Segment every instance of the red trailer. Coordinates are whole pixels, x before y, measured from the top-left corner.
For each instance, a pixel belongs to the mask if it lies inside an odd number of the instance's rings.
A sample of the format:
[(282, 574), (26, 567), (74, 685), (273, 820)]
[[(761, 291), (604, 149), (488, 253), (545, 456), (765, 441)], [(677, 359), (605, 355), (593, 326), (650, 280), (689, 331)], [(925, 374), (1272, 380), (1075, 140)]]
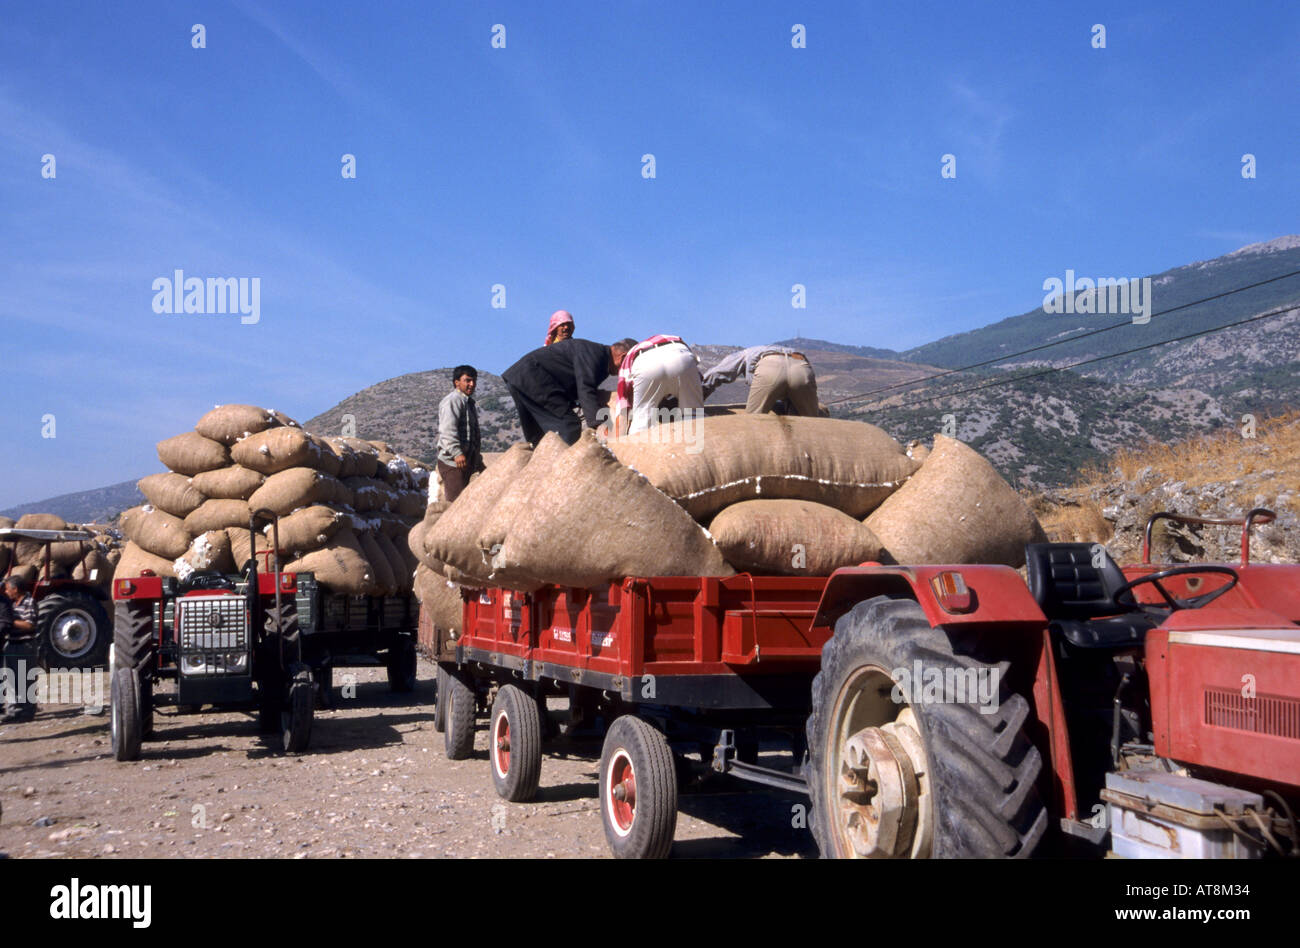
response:
[[(463, 633), (440, 647), (438, 713), (452, 759), (470, 756), (478, 712), (488, 716), (490, 772), (501, 796), (526, 802), (538, 788), (548, 695), (568, 693), (573, 720), (603, 718), (607, 725), (599, 776), (600, 809), (608, 842), (616, 856), (666, 856), (672, 844), (679, 779), (692, 754), (701, 753), (700, 767), (810, 796), (813, 831), (824, 856), (1020, 856), (1082, 847), (1129, 856), (1254, 855), (1297, 851), (1296, 809), (1300, 809), (1300, 566), (1249, 564), (1249, 529), (1273, 515), (1258, 509), (1242, 520), (1243, 556), (1239, 565), (1115, 565), (1100, 544), (1039, 544), (1028, 546), (1028, 584), (1015, 569), (991, 565), (857, 566), (826, 577), (631, 578), (594, 590), (548, 587), (529, 595), (491, 588), (465, 596)], [(767, 754), (778, 734), (788, 740), (790, 767), (773, 766)]]

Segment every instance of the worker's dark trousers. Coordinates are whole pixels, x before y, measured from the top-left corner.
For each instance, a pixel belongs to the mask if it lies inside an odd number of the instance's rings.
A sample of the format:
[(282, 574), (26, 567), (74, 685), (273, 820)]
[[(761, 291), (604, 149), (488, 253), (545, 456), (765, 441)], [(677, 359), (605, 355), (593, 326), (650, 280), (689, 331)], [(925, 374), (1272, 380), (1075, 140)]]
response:
[(15, 639), (6, 637), (0, 650), (0, 668), (4, 669), (0, 682), (0, 688), (4, 689), (3, 702), (5, 709), (36, 709), (26, 704), (28, 684), (27, 673), (36, 666), (37, 657), (34, 637), (27, 637)]
[(515, 403), (520, 419), (524, 437), (531, 445), (536, 446), (547, 432), (557, 432), (567, 444), (572, 445), (579, 439), (582, 427), (579, 417), (569, 408), (562, 413), (558, 413), (552, 408), (542, 404), (527, 393), (507, 383), (511, 396)]

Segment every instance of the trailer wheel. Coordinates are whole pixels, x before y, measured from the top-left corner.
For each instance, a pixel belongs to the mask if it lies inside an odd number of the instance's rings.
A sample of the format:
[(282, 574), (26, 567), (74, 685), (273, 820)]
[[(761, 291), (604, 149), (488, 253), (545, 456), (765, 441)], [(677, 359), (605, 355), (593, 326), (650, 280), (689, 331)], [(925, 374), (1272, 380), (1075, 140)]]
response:
[(43, 669), (80, 669), (104, 666), (113, 636), (113, 627), (103, 604), (88, 592), (74, 588), (66, 588), (45, 597), (37, 604), (38, 660)]
[(469, 758), (473, 751), (476, 704), (476, 696), (473, 688), (467, 679), (449, 672), (447, 676), (446, 711), (444, 738), (446, 757), (450, 760), (461, 760)]
[[(957, 652), (947, 631), (932, 627), (917, 603), (879, 597), (859, 604), (836, 623), (834, 635), (824, 646), (821, 667), (812, 686), (812, 713), (807, 723), (809, 753), (807, 772), (815, 837), (823, 857), (997, 857), (1030, 855), (1045, 833), (1049, 817), (1035, 786), (1042, 768), (1041, 755), (1022, 733), (1030, 708), (1022, 695), (1007, 693), (1000, 680), (1006, 668)], [(955, 691), (956, 682), (987, 681), (990, 675), (997, 687), (991, 714)], [(925, 677), (925, 691), (904, 688), (903, 673)], [(931, 685), (941, 683), (932, 696)]]
[(387, 661), (387, 673), (391, 691), (395, 693), (409, 693), (415, 690), (417, 674), (417, 662), (415, 642), (411, 637), (402, 635), (390, 649)]
[(449, 676), (440, 662), (437, 667), (434, 715), (434, 728), (437, 733), (444, 733), (447, 715), (447, 706), (449, 699)]
[(110, 720), (111, 744), (115, 759), (119, 761), (131, 761), (139, 759), (143, 734), (140, 707), (137, 672), (130, 668), (118, 668), (114, 673), (110, 684), (111, 716)]
[(538, 785), (542, 757), (541, 746), (541, 725), (537, 701), (516, 685), (506, 685), (498, 690), (491, 711), (489, 756), (495, 789), (501, 797), (511, 802), (527, 802), (535, 797)]
[(672, 845), (677, 815), (677, 776), (672, 752), (663, 734), (641, 719), (632, 715), (623, 715), (616, 719), (605, 736), (600, 765), (599, 801), (606, 839), (614, 856), (618, 858), (667, 858)]
[(314, 689), (310, 670), (303, 665), (294, 669), (293, 677), (287, 688), (287, 699), (281, 711), (280, 719), (281, 741), (284, 751), (288, 753), (300, 753), (307, 749), (310, 738), (313, 720), (314, 700)]

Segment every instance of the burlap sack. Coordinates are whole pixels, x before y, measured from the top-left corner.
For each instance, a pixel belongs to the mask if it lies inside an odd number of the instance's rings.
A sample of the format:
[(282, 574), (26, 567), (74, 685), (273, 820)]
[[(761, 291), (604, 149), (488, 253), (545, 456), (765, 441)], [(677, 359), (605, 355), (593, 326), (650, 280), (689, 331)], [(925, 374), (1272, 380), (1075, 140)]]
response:
[(479, 477), (474, 479), (426, 532), (425, 543), (428, 554), (445, 564), (455, 568), (479, 585), (489, 585), (488, 570), (480, 554), (477, 539), (486, 517), (517, 475), (531, 459), (532, 448), (525, 444), (515, 444)]
[(173, 566), (179, 579), (186, 580), (196, 571), (217, 571), (223, 573), (231, 573), (235, 571), (235, 566), (230, 537), (225, 529), (206, 532), (196, 537), (186, 552), (175, 560)]
[(402, 593), (410, 591), (412, 586), (414, 568), (408, 571), (407, 563), (391, 539), (379, 530), (372, 534), (374, 541), (387, 563), (394, 579), (394, 593)]
[(300, 428), (278, 427), (251, 435), (231, 448), (231, 456), (237, 463), (268, 476), (292, 468), (305, 468), (322, 469), (326, 454), (330, 455), (330, 465), (337, 469), (339, 461), (333, 451), (321, 441)]
[[(21, 529), (40, 530), (64, 530), (70, 527), (61, 517), (52, 514), (32, 513), (23, 515), (15, 522), (11, 521), (6, 525)], [(12, 545), (14, 562), (22, 565), (33, 564), (43, 567), (44, 559), (44, 544), (31, 540), (20, 540)], [(4, 546), (11, 546), (7, 542)]]
[(146, 552), (173, 561), (188, 549), (194, 534), (183, 520), (147, 504), (124, 511), (121, 517), (121, 527), (125, 536)]
[(227, 466), (230, 462), (230, 455), (225, 445), (201, 435), (195, 431), (189, 431), (157, 443), (157, 455), (166, 467), (175, 472), (189, 476)]
[(406, 540), (408, 548), (417, 560), (436, 573), (442, 573), (444, 565), (440, 560), (430, 554), (427, 549), (427, 534), (449, 505), (446, 501), (430, 504), (426, 509), (424, 518), (417, 524), (410, 529)]
[(317, 504), (331, 505), (352, 503), (353, 495), (339, 480), (323, 472), (307, 467), (292, 467), (269, 476), (263, 485), (254, 492), (248, 502), (252, 509), (270, 509), (283, 516), (301, 507)]
[(357, 476), (357, 459), (355, 450), (350, 447), (342, 437), (330, 437), (325, 439), (327, 445), (339, 460), (339, 472), (335, 475), (341, 479)]
[[(533, 496), (535, 492), (551, 490), (553, 486), (551, 475), (555, 463), (569, 449), (567, 444), (557, 433), (547, 433), (534, 449), (532, 458), (512, 481), (483, 519), (476, 540), (476, 544), (484, 561), (489, 561), (499, 553), (509, 530), (519, 522), (533, 516)], [(495, 573), (493, 580), (509, 586), (509, 577)]]
[(368, 442), (354, 437), (348, 437), (340, 439), (354, 451), (356, 469), (353, 476), (368, 477), (375, 477), (378, 470), (378, 450)]
[(864, 521), (899, 564), (951, 564), (974, 563), (1003, 564), (1017, 568), (1025, 564), (1024, 545), (1047, 540), (1036, 517), (1013, 489), (982, 456), (960, 441), (936, 434), (934, 448), (917, 473)]
[(14, 544), (7, 542), (0, 542), (0, 576), (7, 574), (10, 566), (13, 562), (13, 550)]
[(155, 555), (144, 550), (133, 542), (127, 542), (113, 575), (114, 579), (133, 578), (143, 575), (145, 570), (151, 571), (153, 575), (164, 577), (175, 577), (172, 561)]
[(139, 480), (137, 486), (148, 502), (158, 509), (182, 519), (200, 506), (208, 497), (192, 483), (192, 478), (172, 472), (149, 475)]
[[(499, 575), (509, 577), (519, 590), (546, 583), (588, 588), (629, 576), (724, 576), (734, 574), (707, 533), (686, 512), (635, 472), (624, 466), (587, 429), (577, 443), (555, 460), (549, 472), (550, 489), (532, 493), (529, 516), (519, 519), (508, 532), (500, 553), (493, 560), (493, 583)], [(454, 503), (439, 525), (455, 511)]]
[[(232, 556), (236, 571), (242, 572), (248, 561), (252, 556), (252, 548), (249, 538), (249, 533), (246, 522), (243, 527), (230, 527), (225, 531), (229, 540)], [(259, 532), (256, 536), (256, 550), (261, 551), (270, 549), (270, 542)], [(259, 556), (257, 564), (260, 571), (266, 566), (266, 557)], [(282, 560), (288, 562), (288, 551), (282, 551)]]
[(331, 591), (351, 595), (377, 595), (375, 577), (357, 536), (351, 529), (345, 528), (335, 534), (330, 545), (289, 562), (284, 568), (291, 572), (312, 572), (319, 583), (329, 587)]
[(193, 486), (208, 498), (222, 499), (247, 500), (252, 494), (265, 480), (265, 475), (237, 464), (223, 468), (198, 474), (192, 478)]
[(388, 487), (385, 482), (376, 478), (354, 477), (346, 478), (342, 483), (353, 493), (353, 508), (359, 513), (382, 509), (387, 498)]
[(317, 468), (333, 476), (338, 477), (342, 469), (342, 461), (326, 439), (314, 434), (308, 435), (316, 447), (318, 459)]
[[(49, 545), (52, 564), (71, 569), (81, 562), (92, 551), (96, 550), (96, 544), (91, 541), (60, 541)], [(40, 561), (43, 566), (43, 554)]]
[(201, 417), (195, 427), (197, 432), (205, 437), (229, 446), (234, 444), (243, 438), (281, 424), (272, 414), (266, 410), (255, 406), (239, 404), (228, 404), (216, 407)]
[(0, 528), (11, 528), (16, 525), (16, 521), (12, 518), (0, 516)]
[(375, 588), (371, 594), (385, 596), (394, 594), (397, 588), (397, 578), (393, 573), (388, 559), (379, 545), (372, 531), (364, 531), (357, 534), (358, 539), (368, 561), (374, 578)]
[(856, 565), (866, 561), (879, 561), (883, 551), (881, 543), (871, 530), (857, 520), (831, 507), (804, 500), (753, 500), (731, 505), (715, 516), (709, 526), (709, 530), (727, 562), (739, 571), (785, 575), (826, 576), (839, 567)]
[[(346, 516), (341, 512), (323, 505), (312, 505), (296, 510), (279, 521), (280, 548), (298, 555), (318, 549), (327, 544), (331, 537), (346, 525)], [(273, 527), (268, 522), (262, 531), (268, 539), (273, 538)]]
[(417, 598), (435, 626), (446, 632), (459, 631), (463, 625), (463, 605), (459, 589), (440, 574), (422, 565), (416, 570), (414, 588)]
[(426, 507), (426, 498), (422, 491), (408, 488), (397, 491), (397, 499), (393, 509), (401, 516), (409, 518), (419, 518), (422, 514)]
[(13, 567), (9, 575), (25, 580), (30, 589), (42, 574), (44, 573), (35, 566), (30, 564)]
[(729, 505), (747, 499), (805, 499), (832, 506), (858, 518), (875, 508), (916, 470), (918, 464), (907, 457), (898, 443), (881, 429), (864, 423), (844, 420), (748, 413), (674, 422), (608, 442), (617, 459), (642, 474), (700, 521)]
[(243, 500), (223, 499), (210, 499), (185, 518), (185, 525), (190, 534), (196, 536), (204, 532), (232, 527), (247, 527), (249, 520), (249, 504)]
[(115, 566), (106, 553), (99, 550), (93, 550), (73, 569), (72, 578), (78, 581), (91, 583), (106, 588), (111, 582)]

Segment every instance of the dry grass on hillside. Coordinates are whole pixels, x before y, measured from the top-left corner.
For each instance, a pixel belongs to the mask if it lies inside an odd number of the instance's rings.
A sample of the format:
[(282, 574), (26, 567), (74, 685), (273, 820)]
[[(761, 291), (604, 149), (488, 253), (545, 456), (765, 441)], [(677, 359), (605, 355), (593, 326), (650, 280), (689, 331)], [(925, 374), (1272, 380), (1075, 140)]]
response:
[(1220, 505), (1233, 505), (1242, 510), (1255, 506), (1257, 496), (1263, 495), (1274, 509), (1289, 509), (1300, 514), (1300, 410), (1291, 410), (1283, 414), (1256, 421), (1254, 437), (1246, 437), (1240, 427), (1190, 438), (1170, 444), (1151, 444), (1119, 450), (1105, 465), (1084, 470), (1076, 484), (1049, 497), (1038, 495), (1030, 502), (1050, 539), (1060, 542), (1111, 542), (1114, 534), (1114, 525), (1103, 516), (1103, 508), (1121, 494), (1140, 495), (1135, 516), (1139, 524), (1169, 499), (1156, 489), (1161, 485), (1181, 481), (1185, 493), (1195, 494), (1202, 489), (1223, 485), (1213, 493), (1215, 510), (1202, 511), (1212, 516)]
[[(1083, 471), (1075, 489), (1088, 490), (1107, 487), (1117, 479), (1112, 471), (1119, 470), (1119, 480), (1142, 484), (1181, 480), (1189, 489), (1250, 478), (1238, 490), (1229, 492), (1225, 499), (1244, 507), (1252, 506), (1256, 494), (1276, 495), (1281, 492), (1300, 490), (1300, 410), (1292, 410), (1280, 415), (1256, 421), (1254, 438), (1244, 436), (1242, 428), (1234, 428), (1169, 444), (1153, 444), (1119, 450), (1105, 467)], [(1262, 478), (1251, 476), (1272, 472)], [(1139, 478), (1147, 467), (1151, 472)]]

